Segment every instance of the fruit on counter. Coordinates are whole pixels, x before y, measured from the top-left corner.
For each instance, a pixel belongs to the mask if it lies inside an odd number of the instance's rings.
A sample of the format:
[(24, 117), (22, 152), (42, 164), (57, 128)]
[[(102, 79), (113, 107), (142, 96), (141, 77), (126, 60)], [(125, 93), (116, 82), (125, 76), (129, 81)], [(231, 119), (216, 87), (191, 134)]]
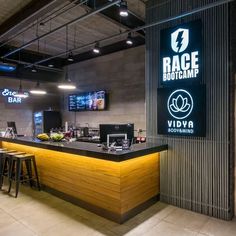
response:
[(39, 139), (42, 141), (48, 141), (50, 139), (48, 135), (45, 133), (41, 133), (43, 134), (38, 134), (37, 137)]
[(52, 135), (50, 136), (53, 141), (61, 141), (64, 137), (65, 136), (61, 133), (52, 133), (54, 134), (50, 134)]

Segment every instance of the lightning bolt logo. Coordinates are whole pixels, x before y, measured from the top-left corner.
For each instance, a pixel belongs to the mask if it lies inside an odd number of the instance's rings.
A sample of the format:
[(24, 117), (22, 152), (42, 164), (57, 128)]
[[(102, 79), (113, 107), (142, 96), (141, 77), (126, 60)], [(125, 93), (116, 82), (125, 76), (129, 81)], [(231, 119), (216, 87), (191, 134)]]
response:
[(176, 37), (176, 42), (177, 46), (176, 47), (178, 48), (178, 52), (179, 52), (183, 44), (184, 37), (183, 36), (184, 31), (180, 31), (178, 34), (177, 39)]
[(171, 34), (171, 46), (174, 52), (179, 53), (183, 52), (188, 47), (189, 43), (189, 30), (187, 29), (179, 28)]

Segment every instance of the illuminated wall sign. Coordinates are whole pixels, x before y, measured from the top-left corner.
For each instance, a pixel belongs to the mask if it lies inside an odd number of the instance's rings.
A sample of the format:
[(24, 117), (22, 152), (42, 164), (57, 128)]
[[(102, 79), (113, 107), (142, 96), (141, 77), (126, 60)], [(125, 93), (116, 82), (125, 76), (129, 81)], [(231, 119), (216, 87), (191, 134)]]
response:
[(13, 65), (10, 64), (0, 63), (0, 71), (5, 72), (14, 72), (16, 69), (16, 65), (11, 64)]
[(206, 106), (205, 102), (206, 90), (204, 85), (200, 85), (192, 87), (170, 88), (164, 88), (158, 89), (158, 133), (161, 134), (177, 135), (196, 136), (205, 136), (206, 124), (206, 120), (205, 116), (206, 112)]
[(202, 25), (200, 20), (180, 25), (176, 27), (161, 30), (160, 47), (160, 62), (161, 64), (160, 69), (161, 73), (160, 76), (160, 80), (162, 85), (170, 85), (174, 83), (189, 82), (199, 81), (201, 77), (201, 51), (202, 43), (201, 41), (202, 37), (201, 33), (202, 29)]
[(6, 89), (2, 89), (0, 90), (1, 92), (1, 96), (5, 97), (7, 99), (7, 103), (14, 104), (12, 103), (17, 104), (23, 103), (22, 102), (22, 98), (16, 97), (13, 96), (15, 95), (17, 91), (15, 91), (10, 89), (4, 88)]

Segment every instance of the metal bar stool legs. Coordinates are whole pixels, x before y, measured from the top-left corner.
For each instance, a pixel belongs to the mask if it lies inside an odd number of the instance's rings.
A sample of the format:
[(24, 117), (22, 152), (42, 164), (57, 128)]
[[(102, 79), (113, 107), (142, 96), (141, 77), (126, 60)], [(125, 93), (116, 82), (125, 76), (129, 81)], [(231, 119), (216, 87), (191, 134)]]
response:
[[(37, 168), (34, 155), (27, 154), (23, 154), (21, 155), (17, 155), (12, 158), (11, 168), (10, 169), (9, 186), (8, 193), (10, 193), (13, 179), (15, 180), (16, 187), (16, 191), (15, 196), (16, 198), (18, 196), (19, 188), (20, 183), (25, 182), (29, 182), (31, 187), (32, 187), (34, 182), (33, 180), (35, 179), (37, 183), (37, 187), (40, 192), (40, 186), (39, 179), (38, 175)], [(28, 175), (23, 175), (22, 172), (22, 164), (25, 163), (27, 174)], [(33, 178), (32, 169), (32, 165), (34, 169), (34, 176)], [(15, 176), (14, 178), (14, 171), (16, 165)], [(27, 176), (26, 180), (24, 177), (26, 177)]]

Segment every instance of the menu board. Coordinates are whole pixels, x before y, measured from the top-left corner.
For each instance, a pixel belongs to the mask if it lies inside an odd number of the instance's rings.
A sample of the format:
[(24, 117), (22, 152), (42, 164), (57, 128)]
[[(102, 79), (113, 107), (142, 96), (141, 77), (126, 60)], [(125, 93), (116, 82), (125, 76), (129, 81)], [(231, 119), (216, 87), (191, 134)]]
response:
[(69, 111), (89, 111), (100, 110), (104, 110), (106, 105), (106, 95), (105, 91), (100, 91), (90, 92), (75, 94), (69, 95), (68, 100)]

